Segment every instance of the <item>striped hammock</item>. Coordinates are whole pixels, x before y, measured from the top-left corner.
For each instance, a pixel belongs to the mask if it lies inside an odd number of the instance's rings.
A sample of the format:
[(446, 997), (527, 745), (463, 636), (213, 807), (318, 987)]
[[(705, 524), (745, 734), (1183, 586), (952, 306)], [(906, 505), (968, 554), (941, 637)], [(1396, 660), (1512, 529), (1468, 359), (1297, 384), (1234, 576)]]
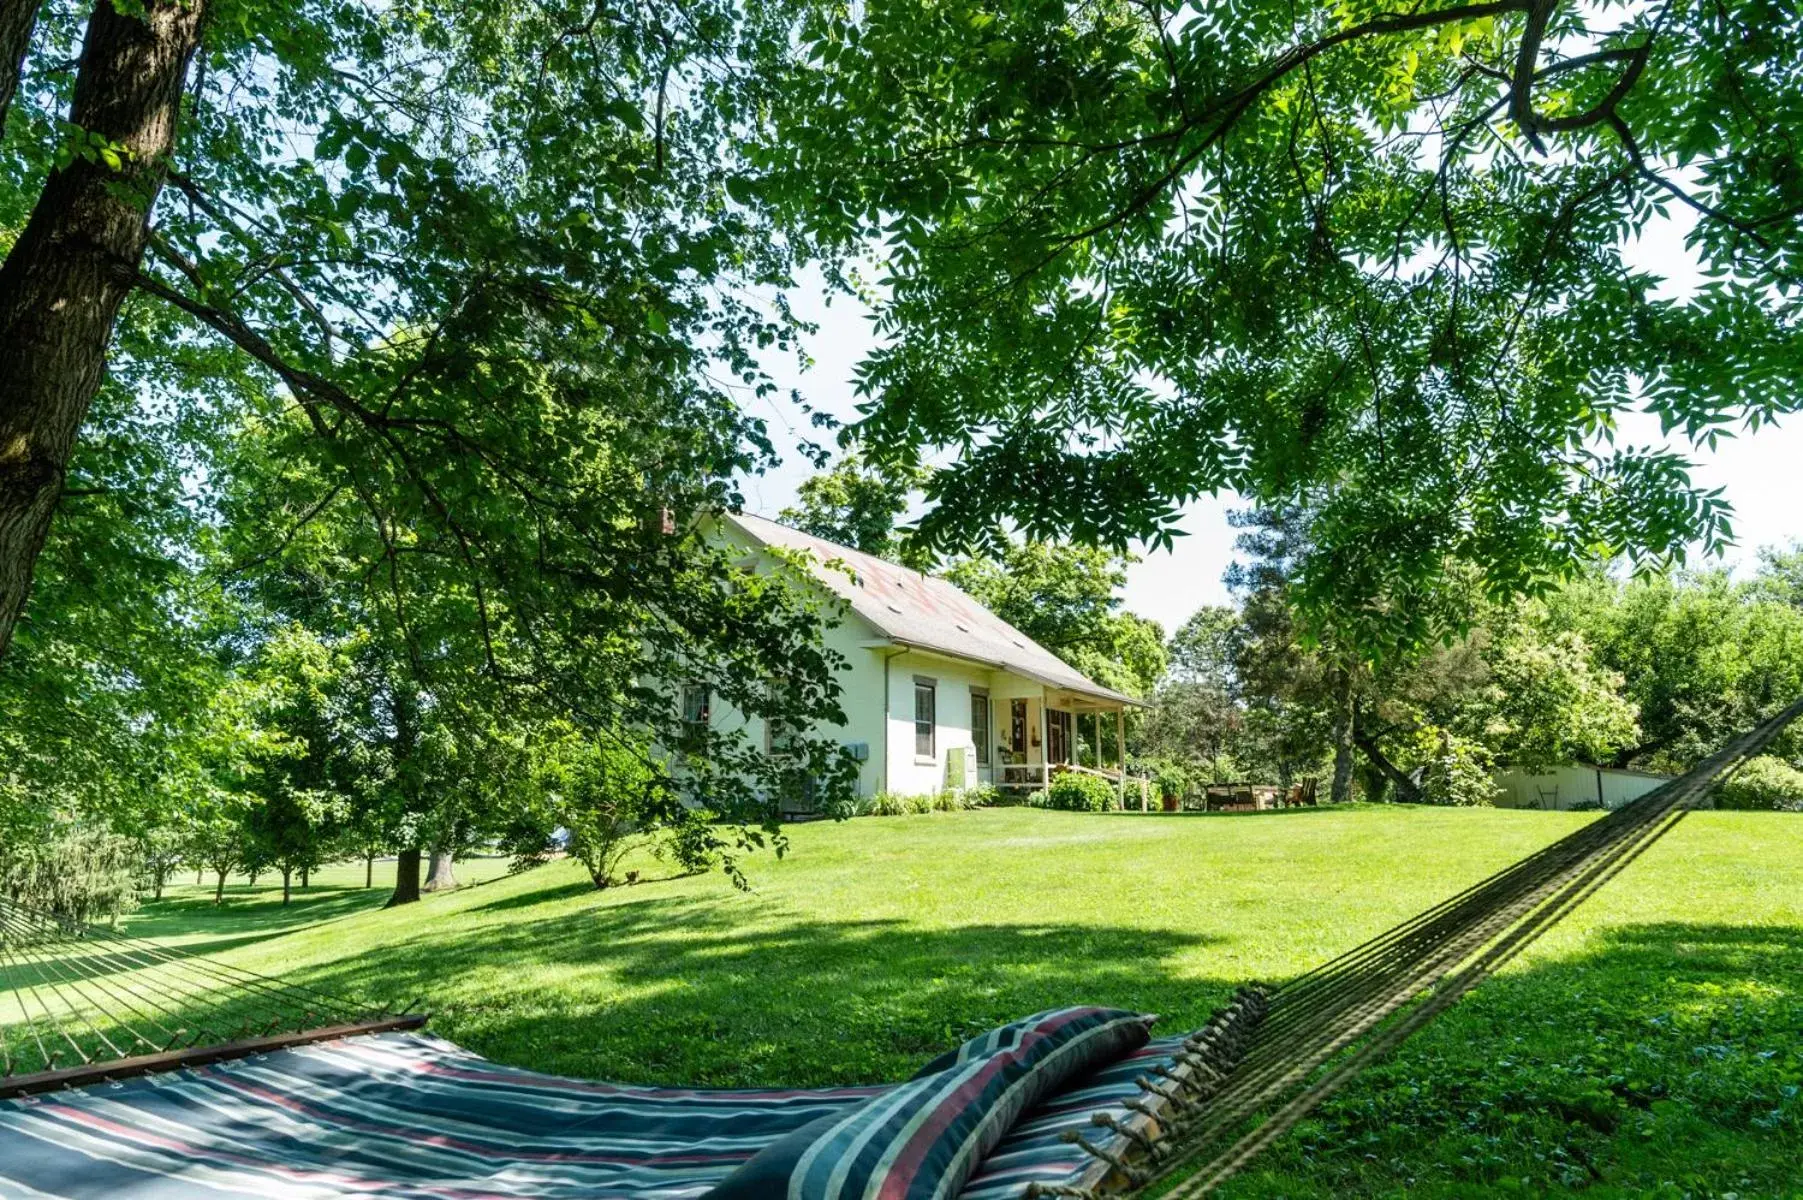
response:
[[(367, 1007), (111, 931), (75, 927), (0, 900), (0, 1198), (382, 1196), (386, 1198), (783, 1196), (783, 1200), (1017, 1200), (1037, 1196), (1093, 1197), (1155, 1186), (1182, 1200), (1207, 1194), (1334, 1092), (1506, 963), (1659, 839), (1725, 775), (1766, 747), (1803, 709), (1800, 699), (1686, 774), (1278, 989), (1246, 988), (1200, 1032), (1146, 1041), (1145, 1018), (1093, 1008), (1038, 1014), (969, 1043), (904, 1084), (856, 1088), (721, 1091), (614, 1086), (497, 1065), (420, 1031), (423, 1016)], [(795, 1171), (768, 1163), (785, 1146), (798, 1148)]]

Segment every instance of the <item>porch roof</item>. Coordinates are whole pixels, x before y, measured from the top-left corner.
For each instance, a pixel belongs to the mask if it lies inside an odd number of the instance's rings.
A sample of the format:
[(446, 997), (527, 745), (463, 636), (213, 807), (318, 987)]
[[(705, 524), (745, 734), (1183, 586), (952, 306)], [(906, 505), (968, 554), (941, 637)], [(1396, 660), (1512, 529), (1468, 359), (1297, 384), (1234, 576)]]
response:
[[(726, 514), (726, 519), (759, 544), (810, 553), (817, 562), (815, 575), (893, 644), (947, 655), (1017, 674), (1054, 688), (1121, 705), (1145, 707), (1144, 702), (1095, 683), (1006, 622), (951, 583), (749, 514)], [(836, 560), (842, 562), (851, 574), (824, 565)]]

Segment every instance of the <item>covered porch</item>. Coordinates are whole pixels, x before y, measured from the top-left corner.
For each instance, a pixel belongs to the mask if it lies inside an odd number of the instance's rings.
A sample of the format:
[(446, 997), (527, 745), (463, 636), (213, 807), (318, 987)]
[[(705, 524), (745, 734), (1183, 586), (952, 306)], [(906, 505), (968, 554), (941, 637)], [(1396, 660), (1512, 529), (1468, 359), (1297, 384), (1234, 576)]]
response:
[(1059, 772), (1071, 771), (1102, 778), (1115, 787), (1118, 807), (1145, 810), (1150, 806), (1150, 781), (1127, 769), (1125, 743), (1126, 710), (1143, 706), (1133, 701), (1052, 686), (1011, 674), (992, 688), (991, 699), (996, 716), (996, 750), (990, 781), (1008, 798), (1022, 800), (1049, 789)]

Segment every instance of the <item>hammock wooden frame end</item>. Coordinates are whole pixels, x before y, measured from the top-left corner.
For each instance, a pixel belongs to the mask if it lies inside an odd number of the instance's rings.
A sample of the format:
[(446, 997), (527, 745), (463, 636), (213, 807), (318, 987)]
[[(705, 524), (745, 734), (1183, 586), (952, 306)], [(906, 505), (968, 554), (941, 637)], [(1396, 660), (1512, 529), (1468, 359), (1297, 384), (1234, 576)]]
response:
[(427, 1024), (429, 1014), (413, 1013), (317, 1027), (209, 1045), (191, 1047), (0, 1078), (0, 1099), (13, 1099), (71, 1088), (79, 1088), (121, 1079), (174, 1071), (316, 1043), (366, 1034), (415, 1030)]

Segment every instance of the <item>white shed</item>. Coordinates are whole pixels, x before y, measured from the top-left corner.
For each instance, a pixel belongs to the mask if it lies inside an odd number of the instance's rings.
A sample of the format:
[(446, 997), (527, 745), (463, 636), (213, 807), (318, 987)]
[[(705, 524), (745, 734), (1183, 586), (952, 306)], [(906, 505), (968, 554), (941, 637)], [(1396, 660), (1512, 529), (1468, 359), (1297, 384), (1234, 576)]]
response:
[(1672, 776), (1585, 764), (1548, 766), (1536, 772), (1514, 767), (1497, 772), (1492, 776), (1499, 792), (1495, 802), (1499, 807), (1568, 810), (1581, 807), (1617, 808), (1669, 782)]

